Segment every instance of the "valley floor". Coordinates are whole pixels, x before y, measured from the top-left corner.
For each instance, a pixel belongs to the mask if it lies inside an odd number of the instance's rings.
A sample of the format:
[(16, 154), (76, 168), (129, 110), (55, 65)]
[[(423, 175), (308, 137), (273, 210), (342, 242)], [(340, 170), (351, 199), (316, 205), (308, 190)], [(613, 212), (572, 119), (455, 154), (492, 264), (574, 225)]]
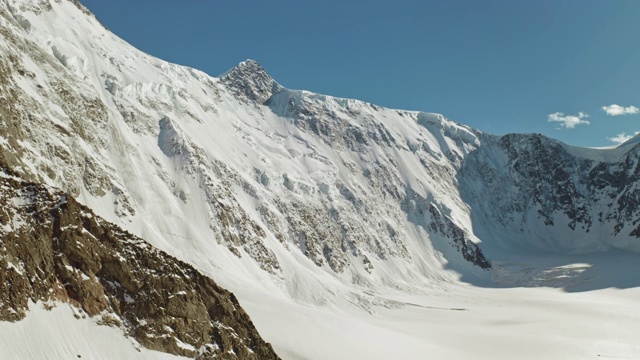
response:
[[(444, 282), (409, 292), (387, 290), (362, 294), (379, 302), (366, 310), (353, 306), (327, 304), (316, 306), (295, 302), (275, 292), (270, 294), (256, 287), (231, 286), (263, 337), (272, 344), (283, 359), (546, 359), (640, 359), (640, 288), (637, 283), (640, 266), (638, 255), (612, 252), (594, 256), (541, 256), (498, 262), (493, 285), (484, 284), (472, 285), (462, 282)], [(60, 359), (65, 358), (100, 359), (172, 359), (178, 357), (146, 350), (125, 337), (116, 329), (97, 325), (90, 319), (74, 319), (74, 310), (62, 303), (52, 311), (43, 310), (42, 304), (32, 304), (30, 314), (22, 321), (15, 323), (0, 323), (0, 354), (6, 359)], [(515, 281), (535, 287), (517, 287)]]
[[(640, 359), (640, 288), (635, 284), (640, 264), (638, 255), (613, 253), (594, 257), (559, 257), (529, 258), (528, 262), (501, 269), (502, 281), (510, 270), (511, 280), (515, 277), (537, 287), (485, 287), (462, 284), (448, 284), (421, 295), (410, 295), (404, 292), (387, 292), (374, 295), (387, 300), (388, 307), (376, 307), (373, 314), (362, 311), (307, 306), (251, 293), (241, 294), (242, 302), (265, 339), (273, 344), (277, 352), (285, 359), (579, 359)], [(621, 288), (608, 288), (606, 284), (613, 281)], [(592, 271), (589, 278), (585, 278), (586, 271)], [(595, 260), (590, 263), (572, 261)]]

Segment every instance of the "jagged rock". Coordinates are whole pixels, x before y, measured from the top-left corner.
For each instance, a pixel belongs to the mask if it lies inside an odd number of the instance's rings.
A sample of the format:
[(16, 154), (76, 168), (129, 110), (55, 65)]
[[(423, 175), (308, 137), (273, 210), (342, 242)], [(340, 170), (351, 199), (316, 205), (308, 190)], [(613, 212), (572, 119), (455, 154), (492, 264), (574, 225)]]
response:
[(222, 82), (229, 88), (234, 95), (246, 101), (254, 102), (261, 104), (265, 103), (273, 95), (278, 93), (284, 89), (266, 72), (266, 70), (254, 60), (249, 59), (240, 63), (235, 67), (221, 77)]
[[(639, 166), (639, 144), (622, 145), (609, 159), (590, 158), (588, 149), (575, 148), (537, 134), (527, 135), (510, 134), (500, 137), (485, 136), (483, 145), (465, 159), (458, 177), (462, 184), (481, 183), (482, 187), (463, 186), (463, 196), (472, 207), (472, 212), (480, 221), (493, 223), (497, 231), (521, 234), (511, 241), (515, 244), (532, 244), (547, 251), (569, 251), (585, 252), (602, 250), (613, 246), (627, 250), (640, 251), (640, 242), (633, 240), (640, 215)], [(498, 159), (496, 152), (503, 156)]]
[(271, 346), (262, 339), (233, 294), (217, 286), (214, 281), (201, 274), (192, 267), (154, 248), (144, 241), (102, 219), (68, 195), (4, 173), (0, 175), (0, 245), (0, 321), (16, 321), (26, 316), (28, 301), (67, 302), (107, 325), (118, 326), (147, 348), (185, 356), (201, 358), (278, 359)]

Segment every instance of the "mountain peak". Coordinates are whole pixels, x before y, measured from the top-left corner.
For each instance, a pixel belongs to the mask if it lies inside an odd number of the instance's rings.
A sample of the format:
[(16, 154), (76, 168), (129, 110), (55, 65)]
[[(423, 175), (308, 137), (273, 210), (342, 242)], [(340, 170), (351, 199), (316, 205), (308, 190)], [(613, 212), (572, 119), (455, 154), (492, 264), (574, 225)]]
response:
[(252, 68), (257, 69), (261, 71), (265, 71), (263, 67), (256, 61), (252, 59), (247, 59), (245, 60), (240, 62), (235, 68)]
[(233, 68), (221, 76), (221, 80), (231, 91), (235, 96), (246, 101), (255, 102), (263, 104), (274, 94), (282, 91), (283, 87), (274, 80), (259, 63), (254, 60), (248, 59), (241, 62)]

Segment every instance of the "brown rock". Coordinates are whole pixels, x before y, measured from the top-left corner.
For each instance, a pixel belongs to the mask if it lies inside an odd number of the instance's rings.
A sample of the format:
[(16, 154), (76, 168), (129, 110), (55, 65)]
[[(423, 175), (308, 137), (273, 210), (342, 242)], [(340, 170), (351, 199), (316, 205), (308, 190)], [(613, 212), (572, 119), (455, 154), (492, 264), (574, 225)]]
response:
[(233, 295), (190, 266), (152, 247), (142, 240), (95, 216), (92, 211), (65, 194), (53, 191), (43, 186), (9, 177), (0, 177), (0, 236), (0, 321), (18, 321), (26, 315), (28, 301), (65, 301), (84, 310), (88, 315), (98, 317), (100, 324), (119, 327), (146, 347), (175, 354), (199, 358), (278, 359), (272, 347), (261, 338), (250, 319)]

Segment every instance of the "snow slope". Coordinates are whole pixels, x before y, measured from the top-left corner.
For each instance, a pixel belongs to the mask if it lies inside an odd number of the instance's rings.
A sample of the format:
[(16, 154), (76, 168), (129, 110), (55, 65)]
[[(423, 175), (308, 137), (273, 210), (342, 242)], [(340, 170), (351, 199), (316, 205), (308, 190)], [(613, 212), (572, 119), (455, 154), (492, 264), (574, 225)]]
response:
[[(587, 321), (602, 305), (583, 307), (570, 316), (546, 303), (583, 297), (611, 306), (618, 303), (606, 289), (613, 276), (595, 265), (597, 285), (578, 276), (571, 254), (601, 254), (603, 258), (631, 266), (640, 247), (637, 238), (637, 147), (631, 143), (609, 150), (579, 149), (536, 135), (491, 136), (446, 119), (443, 115), (388, 109), (359, 101), (288, 89), (275, 82), (260, 65), (248, 59), (217, 79), (194, 69), (171, 64), (138, 51), (108, 31), (80, 5), (71, 1), (4, 0), (0, 2), (0, 96), (9, 106), (1, 109), (0, 157), (22, 176), (65, 189), (100, 215), (192, 265), (238, 295), (264, 337), (288, 358), (411, 357), (428, 351), (455, 359), (482, 345), (490, 358), (502, 336), (538, 331), (559, 334), (565, 321)], [(535, 306), (525, 317), (530, 322), (542, 315), (557, 318), (530, 329), (511, 322), (504, 332), (485, 317), (501, 317), (500, 306), (513, 303), (513, 313)], [(439, 319), (448, 326), (431, 325), (429, 307), (416, 307), (392, 299), (398, 296), (426, 306), (460, 302), (460, 307), (472, 307), (475, 298), (489, 299), (468, 312), (447, 312)], [(493, 286), (548, 286), (570, 290), (575, 281), (591, 284), (593, 293), (568, 296), (560, 290), (497, 289)], [(548, 337), (550, 349), (568, 357), (585, 355), (578, 339), (565, 346)], [(436, 335), (455, 335), (470, 346), (457, 350)], [(398, 320), (424, 316), (425, 321), (398, 331)], [(545, 261), (547, 253), (570, 257), (553, 264)], [(632, 288), (635, 281), (624, 277), (619, 286)], [(405, 352), (395, 352), (389, 342), (403, 344)], [(531, 304), (527, 298), (540, 296), (543, 304)], [(471, 322), (479, 327), (460, 331), (460, 327)], [(600, 332), (585, 332), (586, 338), (597, 339)], [(327, 346), (314, 345), (314, 338), (321, 338)], [(498, 355), (518, 353), (515, 346)], [(485, 287), (471, 289), (459, 281)], [(624, 325), (615, 334), (636, 328)], [(615, 312), (615, 323), (624, 315)], [(612, 247), (623, 250), (610, 255)], [(638, 350), (612, 347), (616, 351)]]
[(29, 314), (24, 320), (16, 323), (0, 322), (0, 354), (6, 359), (119, 359), (143, 359), (174, 360), (186, 358), (165, 353), (146, 349), (130, 338), (125, 338), (119, 329), (106, 326), (100, 326), (90, 319), (75, 319), (76, 310), (67, 304), (59, 304), (50, 310), (45, 309), (42, 303), (31, 303)]
[[(163, 62), (131, 48), (69, 2), (51, 2), (52, 10), (28, 11), (27, 2), (12, 2), (3, 25), (14, 34), (4, 39), (3, 51), (14, 71), (8, 80), (16, 89), (14, 112), (8, 116), (19, 130), (6, 136), (20, 139), (13, 145), (8, 138), (5, 153), (16, 154), (15, 169), (68, 191), (100, 215), (210, 273), (230, 272), (223, 277), (240, 283), (260, 278), (267, 288), (275, 286), (297, 299), (314, 302), (315, 290), (298, 288), (290, 273), (310, 279), (325, 278), (331, 283), (309, 281), (325, 299), (324, 288), (340, 284), (346, 293), (354, 282), (400, 287), (416, 282), (441, 279), (441, 266), (449, 260), (463, 271), (487, 273), (469, 263), (455, 250), (456, 246), (475, 251), (473, 234), (461, 236), (459, 245), (447, 238), (448, 228), (461, 228), (469, 223), (467, 206), (459, 200), (454, 180), (456, 163), (478, 144), (473, 131), (437, 115), (385, 109), (366, 103), (281, 88), (256, 62), (246, 61), (219, 80), (198, 71)], [(427, 228), (443, 217), (441, 233), (434, 234)], [(425, 217), (431, 206), (438, 219)], [(260, 104), (268, 95), (269, 105)], [(338, 292), (336, 302), (345, 298)], [(431, 238), (438, 239), (436, 250)], [(443, 250), (451, 259), (445, 261)]]

